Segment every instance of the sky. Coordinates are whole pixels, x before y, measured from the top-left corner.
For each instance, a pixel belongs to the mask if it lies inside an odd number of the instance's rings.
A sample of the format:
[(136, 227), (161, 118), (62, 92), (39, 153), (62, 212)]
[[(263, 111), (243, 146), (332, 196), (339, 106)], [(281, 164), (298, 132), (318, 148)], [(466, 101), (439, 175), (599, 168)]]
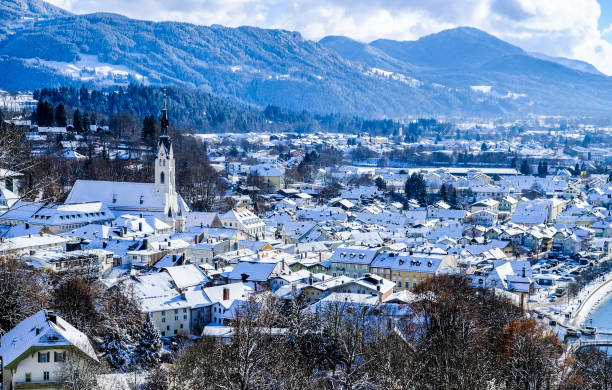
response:
[(470, 26), (479, 28), (529, 51), (535, 51), (549, 55), (580, 59), (591, 63), (604, 73), (612, 76), (612, 0), (103, 0), (46, 0), (76, 14), (102, 11), (119, 13), (132, 18), (161, 21), (166, 20), (187, 22), (206, 25), (217, 24), (228, 26), (250, 25), (265, 28), (279, 28), (298, 31), (306, 38), (316, 40), (328, 35), (343, 35), (366, 43), (379, 38), (402, 40), (414, 40), (422, 36), (458, 26)]

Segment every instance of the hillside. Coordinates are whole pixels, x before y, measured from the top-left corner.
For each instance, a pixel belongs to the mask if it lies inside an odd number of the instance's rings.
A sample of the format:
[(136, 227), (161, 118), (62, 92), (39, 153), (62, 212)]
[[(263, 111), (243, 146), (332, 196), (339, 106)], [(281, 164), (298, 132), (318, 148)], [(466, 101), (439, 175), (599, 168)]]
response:
[[(612, 80), (600, 74), (578, 71), (560, 63), (532, 57), (521, 49), (477, 29), (461, 28), (441, 32), (410, 42), (378, 40), (366, 45), (344, 37), (328, 37), (318, 42), (308, 41), (296, 32), (248, 27), (199, 26), (185, 23), (140, 21), (113, 14), (71, 15), (40, 2), (14, 0), (33, 6), (12, 15), (17, 20), (23, 20), (26, 14), (40, 14), (32, 23), (23, 24), (0, 42), (0, 70), (7, 69), (16, 77), (0, 77), (0, 89), (27, 89), (84, 83), (105, 86), (132, 82), (157, 85), (171, 85), (204, 91), (261, 109), (269, 104), (294, 110), (307, 110), (320, 113), (337, 112), (375, 118), (404, 118), (414, 116), (499, 116), (529, 113), (606, 115), (612, 96)], [(563, 79), (561, 83), (549, 74), (551, 69)], [(504, 64), (504, 58), (510, 58), (512, 65)], [(17, 65), (19, 72), (11, 71)]]

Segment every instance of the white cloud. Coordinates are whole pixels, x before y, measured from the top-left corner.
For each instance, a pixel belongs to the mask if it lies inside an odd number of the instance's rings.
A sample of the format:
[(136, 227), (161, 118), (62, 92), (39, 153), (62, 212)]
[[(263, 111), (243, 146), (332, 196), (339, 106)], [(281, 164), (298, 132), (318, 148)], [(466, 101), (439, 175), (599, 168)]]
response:
[(598, 20), (601, 12), (597, 0), (388, 0), (168, 0), (164, 1), (150, 0), (50, 0), (54, 4), (77, 13), (101, 11), (116, 12), (133, 18), (159, 20), (175, 20), (200, 24), (221, 24), (229, 26), (250, 25), (272, 28), (281, 28), (300, 31), (308, 39), (318, 39), (326, 35), (344, 35), (363, 41), (385, 38), (404, 40), (413, 39), (448, 28), (465, 25), (480, 28), (530, 51), (538, 51), (550, 55), (581, 59), (592, 63), (605, 73), (612, 74), (612, 45), (602, 37), (610, 28), (604, 31), (598, 31)]

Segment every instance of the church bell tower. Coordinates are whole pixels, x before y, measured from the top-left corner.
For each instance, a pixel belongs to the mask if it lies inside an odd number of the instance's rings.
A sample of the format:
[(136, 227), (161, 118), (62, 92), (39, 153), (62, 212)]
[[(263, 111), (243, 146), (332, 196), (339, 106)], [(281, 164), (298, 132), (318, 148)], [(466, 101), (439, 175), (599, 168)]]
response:
[(168, 128), (169, 124), (166, 104), (165, 102), (161, 122), (161, 130), (158, 142), (155, 164), (155, 190), (157, 195), (170, 194), (176, 191), (175, 184), (175, 164), (172, 146), (172, 142), (168, 134)]
[(164, 221), (172, 225), (176, 231), (184, 231), (184, 217), (181, 209), (179, 205), (178, 195), (176, 191), (175, 180), (175, 162), (173, 153), (172, 142), (168, 134), (169, 121), (168, 119), (166, 98), (164, 96), (164, 107), (161, 122), (161, 130), (157, 146), (155, 165), (155, 191), (156, 195), (162, 197), (164, 201)]

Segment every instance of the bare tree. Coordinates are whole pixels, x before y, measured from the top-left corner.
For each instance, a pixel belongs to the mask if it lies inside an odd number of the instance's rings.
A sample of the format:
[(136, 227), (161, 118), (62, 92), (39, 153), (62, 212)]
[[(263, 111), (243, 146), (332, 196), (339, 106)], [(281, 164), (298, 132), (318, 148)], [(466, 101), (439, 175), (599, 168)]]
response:
[[(57, 373), (61, 389), (66, 390), (84, 390), (99, 389), (98, 384), (99, 376), (106, 372), (104, 366), (99, 362), (79, 351), (75, 350), (66, 351), (65, 361)], [(105, 385), (105, 389), (109, 388)]]

